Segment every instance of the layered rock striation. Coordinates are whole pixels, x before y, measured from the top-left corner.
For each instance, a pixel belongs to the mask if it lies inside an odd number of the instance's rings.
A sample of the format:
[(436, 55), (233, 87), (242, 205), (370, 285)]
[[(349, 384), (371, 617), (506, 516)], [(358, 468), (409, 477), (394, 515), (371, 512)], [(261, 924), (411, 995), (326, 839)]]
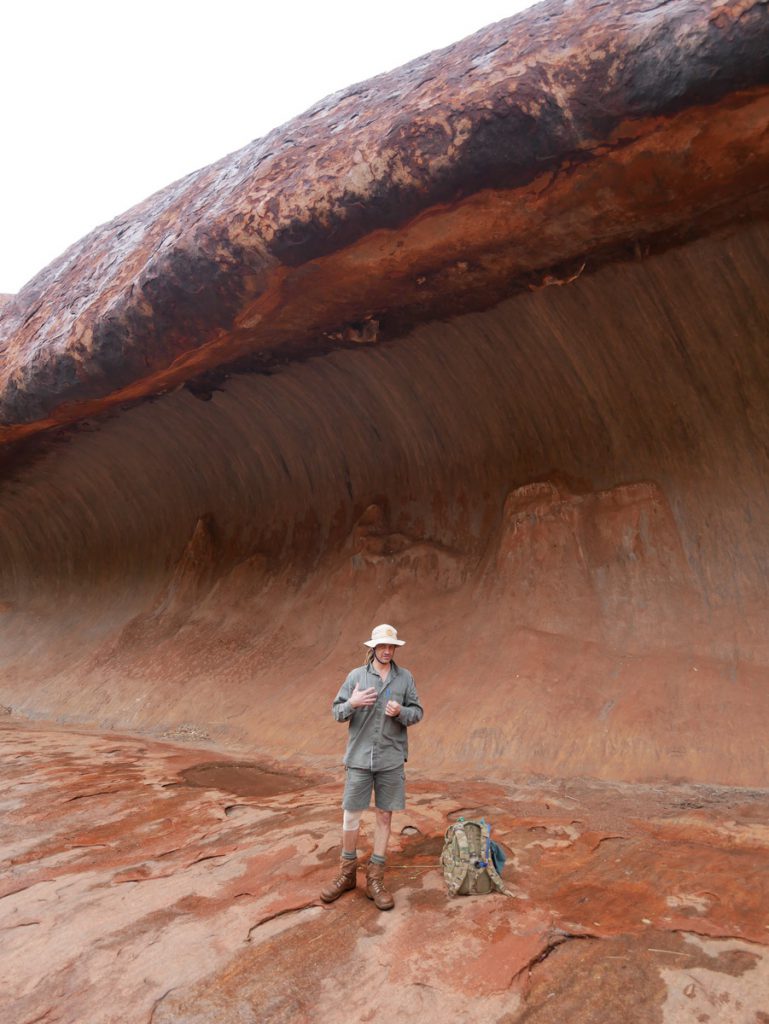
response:
[(75, 245), (1, 308), (0, 416), (6, 455), (0, 503), (0, 701), (20, 712), (157, 732), (187, 726), (227, 743), (326, 764), (342, 744), (327, 704), (374, 621), (395, 621), (429, 712), (415, 761), (443, 773), (505, 777), (512, 771), (632, 780), (675, 779), (752, 786), (769, 785), (763, 742), (769, 699), (768, 327), (769, 9), (764, 2), (547, 2), (396, 71), (330, 97), (271, 135), (164, 190)]

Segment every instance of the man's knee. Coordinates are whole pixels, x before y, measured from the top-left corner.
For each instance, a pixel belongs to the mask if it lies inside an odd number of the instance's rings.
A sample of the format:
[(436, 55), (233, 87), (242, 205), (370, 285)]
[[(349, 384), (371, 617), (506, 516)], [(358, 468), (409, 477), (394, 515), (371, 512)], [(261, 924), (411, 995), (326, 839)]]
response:
[(380, 809), (379, 807), (375, 809), (377, 821), (384, 825), (389, 825), (391, 822), (393, 812)]
[(363, 811), (354, 811), (343, 810), (343, 831), (358, 831)]

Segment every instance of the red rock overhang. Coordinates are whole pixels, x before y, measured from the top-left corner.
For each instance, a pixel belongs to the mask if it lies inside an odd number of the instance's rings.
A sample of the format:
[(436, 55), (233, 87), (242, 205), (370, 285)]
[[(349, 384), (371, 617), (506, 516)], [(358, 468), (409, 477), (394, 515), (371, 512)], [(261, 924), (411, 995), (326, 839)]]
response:
[(167, 390), (224, 366), (257, 370), (345, 345), (397, 335), (412, 324), (490, 305), (513, 292), (680, 241), (740, 217), (764, 217), (769, 209), (769, 8), (765, 0), (550, 0), (398, 70), (331, 96), (267, 137), (176, 183), (79, 241), (1, 308), (0, 440), (7, 443)]

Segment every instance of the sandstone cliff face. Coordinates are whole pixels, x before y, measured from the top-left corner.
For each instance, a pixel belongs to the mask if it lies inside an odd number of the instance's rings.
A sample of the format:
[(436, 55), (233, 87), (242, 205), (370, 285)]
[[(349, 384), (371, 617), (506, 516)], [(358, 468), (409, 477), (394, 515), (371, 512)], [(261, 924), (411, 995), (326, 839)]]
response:
[(157, 731), (190, 724), (216, 738), (326, 764), (341, 747), (327, 704), (375, 621), (394, 621), (408, 641), (403, 659), (416, 674), (431, 721), (415, 763), (467, 775), (522, 771), (636, 780), (674, 778), (742, 785), (769, 785), (763, 748), (768, 696), (769, 412), (767, 170), (769, 166), (769, 9), (760, 2), (548, 2), (447, 49), (330, 98), (258, 143), (171, 186), (71, 248), (3, 307), (2, 431), (7, 453), (0, 504), (0, 701), (24, 712)]

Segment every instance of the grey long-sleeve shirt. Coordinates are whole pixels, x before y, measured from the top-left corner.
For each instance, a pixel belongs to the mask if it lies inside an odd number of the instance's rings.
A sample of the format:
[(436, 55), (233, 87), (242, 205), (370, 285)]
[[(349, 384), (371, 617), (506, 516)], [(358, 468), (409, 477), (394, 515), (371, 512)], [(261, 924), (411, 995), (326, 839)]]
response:
[[(424, 715), (411, 673), (392, 662), (385, 684), (373, 667), (364, 665), (350, 672), (332, 703), (332, 712), (338, 722), (349, 722), (348, 741), (344, 761), (345, 766), (379, 771), (400, 767), (408, 758), (408, 746), (407, 727), (419, 722)], [(352, 708), (349, 699), (357, 683), (361, 690), (374, 686), (378, 695), (375, 704), (362, 708)], [(385, 706), (390, 698), (401, 704), (401, 711), (397, 717), (386, 717)]]

